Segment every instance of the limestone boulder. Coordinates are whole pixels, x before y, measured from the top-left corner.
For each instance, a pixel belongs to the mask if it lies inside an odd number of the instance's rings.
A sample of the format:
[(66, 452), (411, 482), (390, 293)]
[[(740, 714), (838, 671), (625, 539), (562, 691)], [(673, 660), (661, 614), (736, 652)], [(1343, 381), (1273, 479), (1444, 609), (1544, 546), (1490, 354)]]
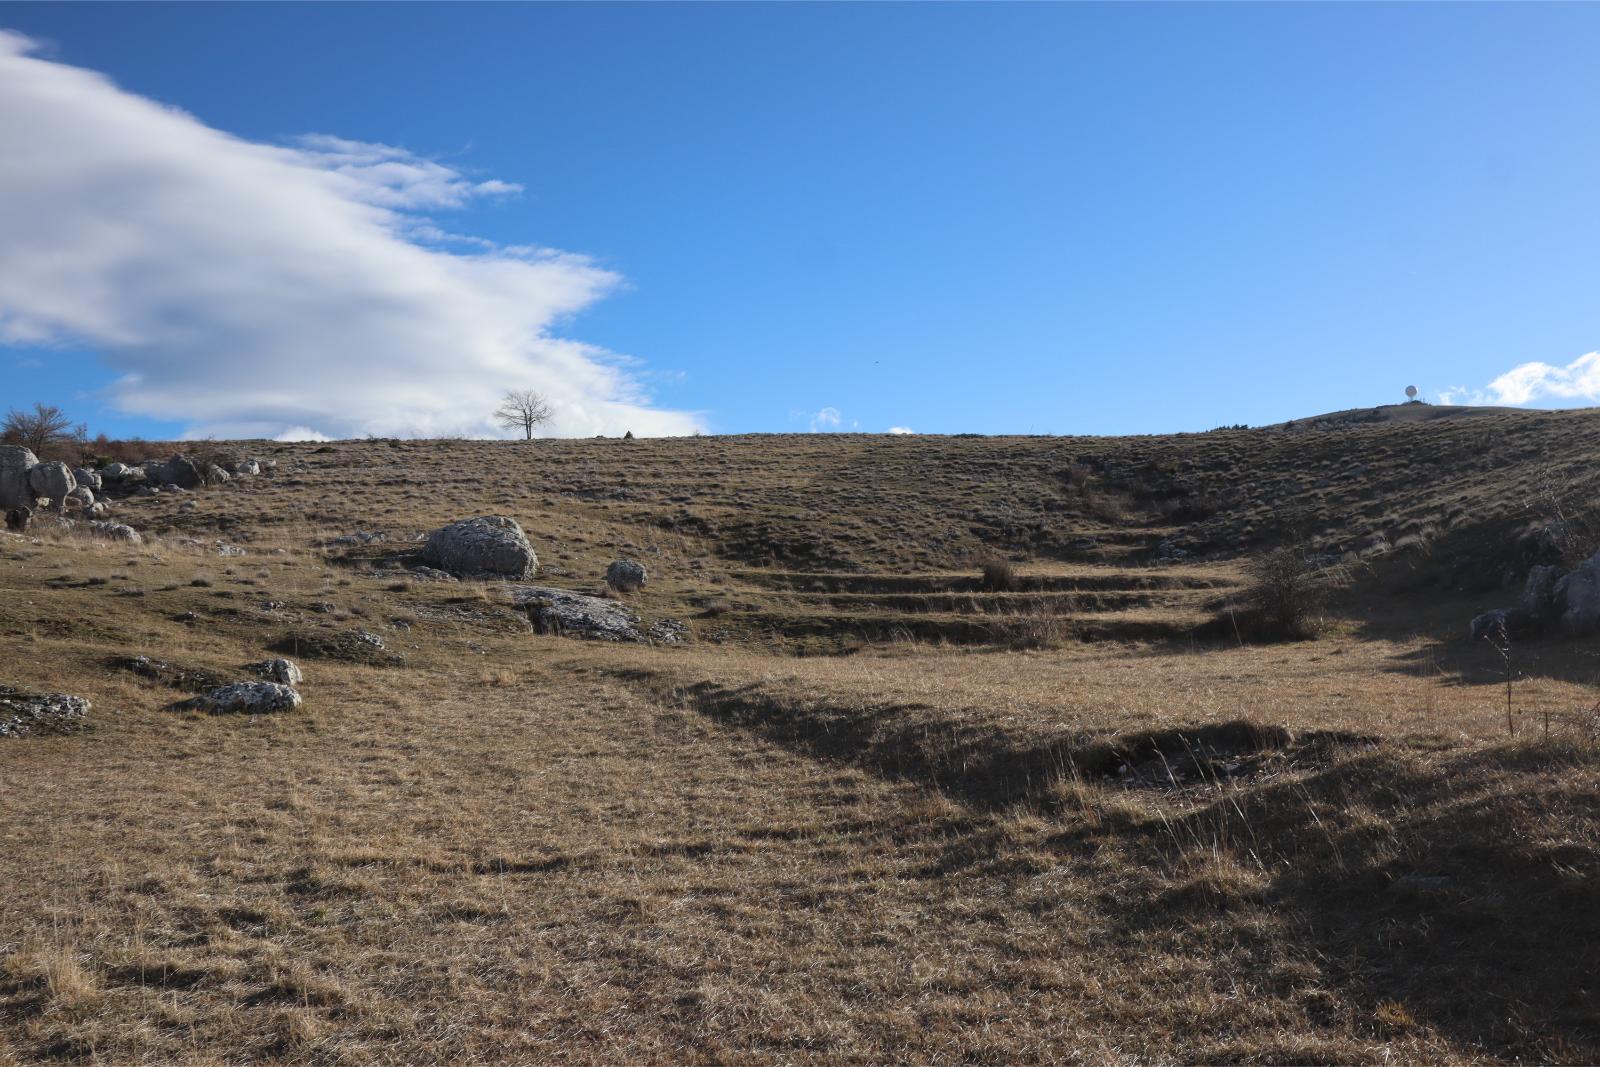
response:
[(615, 561), (608, 566), (605, 576), (606, 583), (614, 590), (625, 592), (641, 589), (646, 584), (647, 574), (644, 565), (636, 561), (623, 559)]
[(462, 577), (504, 578), (516, 580), (530, 577), (537, 571), (538, 559), (521, 527), (511, 518), (500, 516), (484, 516), (455, 522), (429, 533), (421, 554), (423, 562)]
[(15, 508), (32, 508), (34, 501), (34, 494), (30, 486), (29, 471), (39, 463), (36, 457), (28, 448), (12, 445), (0, 445), (0, 510), (8, 511)]
[(302, 699), (299, 693), (289, 685), (263, 681), (259, 682), (237, 682), (217, 688), (196, 699), (195, 706), (215, 714), (261, 714), (287, 711), (301, 706)]
[(36, 498), (48, 496), (53, 502), (64, 503), (68, 495), (77, 486), (71, 468), (61, 461), (45, 461), (34, 466), (28, 470), (28, 483)]
[(274, 658), (252, 665), (253, 670), (269, 681), (282, 685), (297, 687), (303, 680), (303, 672), (293, 661), (283, 658)]

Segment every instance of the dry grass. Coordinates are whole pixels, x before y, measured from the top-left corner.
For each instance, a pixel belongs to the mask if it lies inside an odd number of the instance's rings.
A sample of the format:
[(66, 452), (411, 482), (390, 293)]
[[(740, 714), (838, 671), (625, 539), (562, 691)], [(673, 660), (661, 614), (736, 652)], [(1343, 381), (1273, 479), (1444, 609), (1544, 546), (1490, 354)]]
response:
[[(1008, 464), (1012, 504), (1048, 476), (1073, 500), (1087, 488), (1141, 498), (1116, 463), (1169, 445), (1152, 442), (867, 442), (850, 438), (554, 443), (536, 448), (385, 442), (284, 449), (278, 477), (204, 491), (192, 513), (160, 498), (128, 505), (121, 516), (164, 536), (137, 550), (60, 538), (0, 541), (0, 683), (91, 697), (92, 731), (0, 743), (0, 1063), (450, 1062), (1591, 1061), (1600, 1054), (1591, 952), (1600, 934), (1600, 757), (1575, 719), (1545, 743), (1535, 711), (1591, 706), (1596, 654), (1579, 643), (1528, 648), (1515, 694), (1524, 735), (1507, 740), (1496, 666), (1452, 639), (1477, 594), (1389, 597), (1384, 575), (1362, 572), (1321, 641), (1262, 646), (1186, 636), (1241, 576), (1235, 561), (1146, 566), (1139, 548), (1172, 525), (1107, 527), (1069, 507), (1042, 538), (991, 496), (961, 496)], [(611, 557), (646, 559), (652, 583), (629, 601), (648, 617), (688, 618), (697, 637), (684, 647), (604, 646), (533, 635), (495, 584), (412, 581), (384, 559), (432, 523), (489, 510), (513, 514), (529, 529), (553, 583), (594, 592)], [(402, 658), (382, 664), (307, 657), (302, 711), (250, 720), (168, 710), (184, 690), (104, 664), (142, 652), (184, 671), (236, 676), (286, 635), (374, 631)], [(1015, 593), (980, 590), (975, 561), (1020, 550)], [(1032, 650), (1007, 650), (1002, 628), (1028, 610), (1053, 631)], [(1352, 430), (1344, 456), (1375, 442), (1399, 453), (1400, 427)], [(321, 546), (351, 529), (384, 529), (387, 541), (355, 551)], [(1510, 493), (1468, 465), (1442, 492)], [(1205, 436), (1222, 455), (1277, 447), (1233, 431)], [(765, 522), (771, 566), (754, 570), (753, 531)], [(1317, 471), (1320, 443), (1299, 437), (1303, 471)], [(1097, 621), (1141, 640), (1094, 641)], [(1442, 505), (1392, 495), (1385, 512)], [(216, 538), (248, 547), (246, 557), (216, 557)], [(1051, 548), (1097, 537), (1081, 559)], [(1201, 470), (1215, 457), (1196, 446), (1183, 461)]]

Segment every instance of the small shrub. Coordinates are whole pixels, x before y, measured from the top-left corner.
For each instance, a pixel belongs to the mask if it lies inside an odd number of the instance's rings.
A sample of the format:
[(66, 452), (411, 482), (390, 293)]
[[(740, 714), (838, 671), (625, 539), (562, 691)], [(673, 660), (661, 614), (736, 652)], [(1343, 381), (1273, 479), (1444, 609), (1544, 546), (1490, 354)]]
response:
[(1240, 605), (1228, 604), (1219, 614), (1218, 623), (1235, 629), (1240, 637), (1272, 641), (1308, 640), (1317, 637), (1323, 625), (1322, 611), (1336, 574), (1304, 545), (1290, 545), (1275, 549), (1251, 561), (1247, 568), (1252, 580), (1242, 595)]
[(980, 583), (984, 590), (992, 592), (1006, 592), (1015, 591), (1020, 585), (1019, 578), (1012, 564), (1004, 560), (989, 560), (982, 565)]

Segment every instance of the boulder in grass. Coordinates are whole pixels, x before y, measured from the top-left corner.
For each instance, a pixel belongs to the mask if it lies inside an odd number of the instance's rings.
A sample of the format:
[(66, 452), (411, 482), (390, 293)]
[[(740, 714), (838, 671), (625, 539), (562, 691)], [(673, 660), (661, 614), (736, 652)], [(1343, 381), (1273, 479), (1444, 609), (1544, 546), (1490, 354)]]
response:
[(485, 516), (455, 522), (434, 531), (428, 537), (421, 554), (425, 563), (462, 577), (503, 578), (518, 580), (530, 577), (537, 571), (538, 559), (521, 528), (513, 519), (502, 516)]
[(142, 543), (142, 536), (133, 528), (125, 524), (109, 521), (93, 521), (88, 524), (89, 531), (95, 536), (109, 540), (113, 540), (136, 545)]
[(646, 639), (640, 629), (640, 619), (629, 607), (617, 601), (550, 587), (518, 586), (513, 589), (514, 602), (526, 613), (539, 633), (613, 642), (638, 642)]
[(95, 492), (99, 492), (103, 487), (103, 480), (99, 474), (86, 468), (79, 467), (73, 470), (73, 475), (77, 485), (85, 487)]
[(271, 682), (292, 687), (298, 686), (303, 680), (303, 672), (293, 661), (283, 658), (275, 658), (252, 665), (253, 670)]
[(192, 490), (201, 487), (204, 483), (204, 473), (198, 464), (191, 458), (183, 455), (175, 455), (164, 461), (147, 461), (141, 465), (145, 471), (147, 481), (159, 485), (175, 485), (181, 488)]
[(214, 714), (261, 714), (288, 711), (302, 706), (302, 698), (296, 690), (287, 685), (264, 681), (260, 682), (236, 682), (215, 689), (196, 699), (192, 705)]
[(642, 564), (632, 560), (616, 560), (608, 566), (605, 577), (606, 582), (611, 588), (620, 592), (630, 592), (641, 588), (645, 585), (647, 577), (646, 569)]

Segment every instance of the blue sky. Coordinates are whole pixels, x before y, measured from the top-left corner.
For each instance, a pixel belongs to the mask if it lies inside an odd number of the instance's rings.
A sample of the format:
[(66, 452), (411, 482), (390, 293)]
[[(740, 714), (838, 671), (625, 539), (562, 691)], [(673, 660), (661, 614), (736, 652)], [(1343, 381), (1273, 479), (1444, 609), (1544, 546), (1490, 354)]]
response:
[[(1426, 396), (1553, 406), (1595, 402), (1600, 323), (1590, 262), (1600, 237), (1593, 182), (1600, 171), (1600, 7), (1579, 5), (324, 5), (0, 4), (0, 26), (29, 38), (30, 58), (103, 73), (118, 87), (89, 90), (81, 113), (119, 123), (109, 92), (148, 98), (245, 143), (295, 146), (308, 133), (403, 150), (408, 167), (435, 160), (465, 192), (411, 197), (404, 218), (493, 243), (495, 263), (527, 245), (573, 253), (515, 284), (566, 287), (538, 314), (496, 325), (482, 345), (519, 330), (581, 344), (486, 355), (463, 373), (548, 374), (583, 417), (563, 430), (620, 432), (631, 419), (656, 432), (911, 428), (921, 432), (1148, 433), (1264, 422), (1396, 400), (1411, 382)], [(273, 333), (301, 302), (192, 325), (179, 334), (123, 328), (153, 314), (116, 288), (121, 323), (91, 328), (87, 309), (18, 332), (0, 353), (0, 406), (50, 400), (109, 433), (273, 432), (280, 421), (323, 433), (404, 431), (382, 417), (412, 401), (399, 391), (352, 423), (293, 393), (295, 377), (324, 399), (378, 376), (414, 382), (417, 397), (443, 396), (454, 354), (408, 353), (389, 374), (353, 325), (330, 352), (279, 376), (278, 351), (315, 342)], [(137, 238), (216, 258), (215, 274), (230, 273), (229, 232), (167, 241), (178, 221), (130, 194)], [(240, 376), (188, 389), (216, 368), (235, 359), (282, 388), (260, 412), (239, 399)], [(139, 144), (121, 158), (92, 158), (96, 210), (147, 164)], [(405, 239), (440, 256), (475, 256), (480, 246), (406, 231)], [(417, 425), (440, 430), (478, 395), (462, 388)], [(488, 270), (426, 302), (475, 307)], [(175, 281), (159, 295), (164, 323), (197, 296)], [(52, 220), (76, 210), (66, 194), (20, 212)], [(0, 289), (0, 319), (8, 299), (55, 307), (43, 283), (20, 295)], [(93, 287), (122, 285), (127, 263), (94, 267)], [(274, 255), (327, 258), (312, 234), (302, 253), (287, 241)], [(0, 86), (0, 116), (33, 103)], [(229, 288), (248, 298), (264, 283), (242, 272)], [(349, 358), (350, 377), (322, 379), (319, 368)], [(204, 163), (206, 190), (237, 168)], [(31, 257), (62, 240), (41, 225)], [(522, 187), (508, 194), (467, 188), (491, 180)]]

